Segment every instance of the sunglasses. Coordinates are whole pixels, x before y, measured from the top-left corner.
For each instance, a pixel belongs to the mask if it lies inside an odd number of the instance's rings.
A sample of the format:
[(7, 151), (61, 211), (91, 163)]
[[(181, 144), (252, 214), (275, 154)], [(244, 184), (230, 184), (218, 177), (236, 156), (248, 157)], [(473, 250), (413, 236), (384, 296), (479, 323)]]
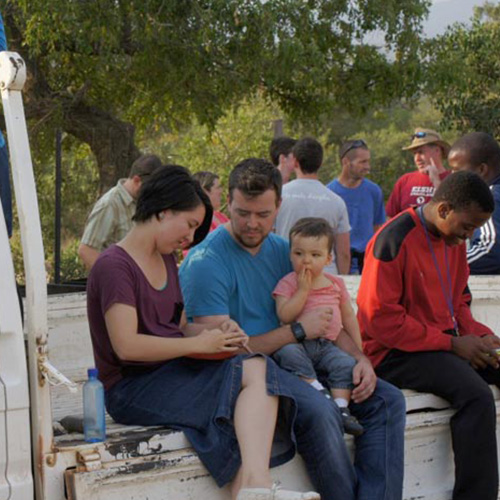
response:
[(364, 148), (368, 148), (366, 143), (362, 140), (354, 140), (346, 143), (342, 148), (340, 154), (340, 159), (341, 159), (351, 150), (363, 147)]
[(431, 134), (426, 132), (420, 131), (415, 133), (411, 136), (411, 138), (412, 140), (416, 138), (424, 138), (428, 136), (438, 137), (434, 134)]

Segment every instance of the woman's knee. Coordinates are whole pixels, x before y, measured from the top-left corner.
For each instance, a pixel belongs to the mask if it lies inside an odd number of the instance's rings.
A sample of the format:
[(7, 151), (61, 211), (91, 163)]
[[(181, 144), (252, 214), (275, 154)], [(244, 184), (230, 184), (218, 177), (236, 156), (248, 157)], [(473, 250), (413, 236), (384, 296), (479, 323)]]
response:
[(260, 382), (265, 383), (266, 375), (266, 358), (260, 357), (253, 357), (249, 359), (245, 359), (243, 362), (242, 379), (242, 387), (245, 387), (253, 383)]

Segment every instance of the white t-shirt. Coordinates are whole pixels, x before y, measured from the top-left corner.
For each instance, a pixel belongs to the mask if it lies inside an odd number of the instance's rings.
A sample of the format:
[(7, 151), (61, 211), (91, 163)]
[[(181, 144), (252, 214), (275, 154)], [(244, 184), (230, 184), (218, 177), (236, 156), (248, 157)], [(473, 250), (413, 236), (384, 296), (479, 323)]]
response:
[[(290, 230), (297, 220), (306, 217), (321, 217), (329, 221), (335, 235), (349, 232), (350, 228), (346, 204), (341, 197), (331, 191), (318, 180), (310, 179), (296, 179), (284, 185), (282, 195), (282, 203), (276, 221), (276, 233), (288, 240)], [(332, 264), (324, 270), (333, 274), (338, 274), (334, 252)]]

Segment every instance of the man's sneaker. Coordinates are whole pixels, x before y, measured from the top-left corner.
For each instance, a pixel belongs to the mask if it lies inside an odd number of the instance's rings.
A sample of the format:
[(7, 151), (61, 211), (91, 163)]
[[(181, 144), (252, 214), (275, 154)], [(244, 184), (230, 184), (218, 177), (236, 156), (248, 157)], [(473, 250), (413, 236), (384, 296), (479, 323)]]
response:
[(364, 429), (358, 421), (350, 412), (348, 407), (341, 407), (340, 411), (345, 433), (355, 436), (359, 436), (364, 433)]
[(272, 488), (249, 488), (241, 489), (237, 496), (237, 500), (322, 500), (319, 494), (315, 492), (298, 492), (279, 489), (281, 488), (274, 484)]

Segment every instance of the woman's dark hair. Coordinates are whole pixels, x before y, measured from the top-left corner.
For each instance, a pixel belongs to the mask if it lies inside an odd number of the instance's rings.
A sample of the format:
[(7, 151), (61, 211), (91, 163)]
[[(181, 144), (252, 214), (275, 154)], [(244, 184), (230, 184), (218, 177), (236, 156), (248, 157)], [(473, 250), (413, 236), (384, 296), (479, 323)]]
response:
[(195, 232), (191, 247), (201, 242), (209, 232), (213, 213), (213, 209), (209, 198), (197, 180), (193, 179), (188, 170), (182, 166), (174, 165), (164, 165), (153, 172), (142, 184), (138, 195), (136, 211), (132, 219), (139, 223), (148, 221), (153, 217), (158, 217), (163, 210), (171, 210), (175, 212), (191, 211), (201, 204), (205, 205), (206, 213), (202, 223)]
[(193, 178), (197, 180), (200, 184), (202, 188), (209, 192), (210, 192), (213, 186), (214, 186), (215, 180), (219, 179), (219, 176), (217, 174), (207, 171), (202, 171), (192, 174)]

